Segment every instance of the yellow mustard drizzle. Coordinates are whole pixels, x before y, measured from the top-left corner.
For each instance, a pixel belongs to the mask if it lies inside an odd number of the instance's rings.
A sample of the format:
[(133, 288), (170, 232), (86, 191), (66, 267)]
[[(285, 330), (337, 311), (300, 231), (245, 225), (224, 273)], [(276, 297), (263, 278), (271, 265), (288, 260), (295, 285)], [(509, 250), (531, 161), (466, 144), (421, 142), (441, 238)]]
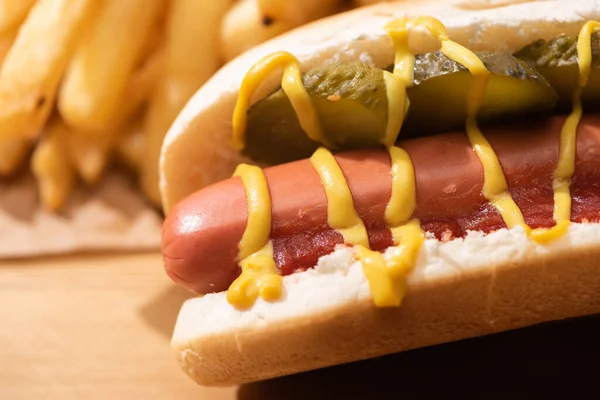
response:
[(393, 73), (385, 75), (388, 100), (388, 123), (385, 144), (390, 153), (392, 186), (391, 196), (385, 210), (385, 221), (391, 231), (395, 247), (385, 255), (362, 246), (357, 246), (355, 250), (356, 257), (363, 263), (363, 271), (368, 282), (374, 302), (378, 307), (399, 306), (405, 294), (406, 288), (406, 278), (414, 266), (425, 235), (417, 219), (410, 220), (416, 206), (416, 186), (413, 166), (409, 156), (403, 149), (393, 146), (409, 106), (409, 101), (406, 95), (406, 88), (413, 84), (414, 56), (409, 50), (409, 21), (405, 19), (394, 21), (385, 27), (392, 40), (396, 51)]
[[(559, 158), (553, 181), (554, 197), (554, 218), (556, 225), (537, 241), (548, 241), (565, 232), (570, 224), (571, 210), (571, 198), (570, 189), (571, 179), (575, 170), (575, 163), (577, 136), (577, 130), (582, 114), (581, 94), (583, 89), (588, 83), (592, 59), (591, 48), (591, 34), (600, 28), (600, 24), (596, 21), (589, 21), (584, 25), (579, 34), (577, 46), (579, 71), (578, 86), (573, 95), (572, 109), (563, 126), (561, 132), (559, 152)], [(544, 230), (537, 230), (531, 233), (535, 239), (539, 231), (544, 232)]]
[(262, 82), (278, 69), (284, 69), (281, 85), (283, 90), (289, 99), (296, 113), (300, 125), (310, 139), (327, 145), (320, 123), (319, 118), (312, 101), (302, 81), (299, 60), (288, 52), (278, 52), (265, 57), (254, 65), (243, 79), (236, 104), (234, 110), (232, 123), (233, 135), (233, 147), (240, 152), (245, 146), (245, 134), (247, 123), (247, 111), (253, 94), (258, 89)]
[(248, 207), (248, 215), (246, 227), (239, 245), (239, 256), (242, 273), (230, 286), (227, 293), (227, 299), (230, 304), (242, 308), (251, 306), (259, 295), (266, 300), (274, 300), (280, 297), (282, 279), (274, 261), (272, 244), (270, 240), (271, 220), (271, 200), (267, 180), (261, 168), (240, 163), (233, 175), (240, 177), (246, 192)]
[(350, 189), (336, 160), (329, 150), (320, 147), (310, 159), (319, 176), (326, 195), (328, 206), (328, 225), (339, 232), (344, 237), (344, 243), (355, 245), (355, 255), (362, 261), (364, 274), (369, 284), (374, 301), (377, 306), (399, 306), (404, 295), (407, 276), (414, 264), (424, 237), (418, 220), (408, 221), (416, 207), (414, 169), (407, 153), (398, 147), (391, 147), (390, 152), (392, 163), (392, 194), (386, 210), (386, 221), (391, 229), (395, 244), (399, 246), (386, 259), (382, 253), (370, 250), (367, 232), (363, 221), (357, 214)]
[(409, 27), (412, 21), (402, 18), (393, 21), (387, 24), (385, 28), (393, 43), (395, 51), (393, 74), (399, 77), (404, 83), (406, 87), (412, 86), (414, 79), (414, 71), (415, 57), (411, 52), (409, 48)]
[(466, 131), (470, 142), (483, 167), (484, 176), (483, 195), (499, 212), (508, 228), (512, 228), (519, 225), (526, 226), (522, 213), (508, 191), (508, 186), (498, 158), (487, 140), (478, 127), (476, 119), (490, 77), (490, 73), (480, 59), (471, 51), (450, 39), (444, 26), (439, 20), (431, 17), (419, 17), (414, 24), (427, 28), (430, 33), (441, 42), (441, 52), (449, 58), (462, 65), (470, 71), (473, 79), (467, 98), (467, 110)]
[(399, 147), (394, 146), (389, 149), (391, 164), (391, 173), (392, 179), (391, 196), (385, 211), (385, 219), (388, 226), (393, 227), (400, 226), (408, 221), (411, 217), (416, 207), (416, 187), (414, 167), (410, 158), (407, 152)]
[(244, 259), (260, 249), (268, 242), (271, 228), (271, 202), (269, 190), (265, 175), (261, 168), (245, 164), (240, 164), (236, 169), (233, 176), (241, 179), (246, 192), (248, 207), (248, 212), (247, 225), (239, 245), (239, 258)]
[(384, 75), (383, 75), (386, 88), (386, 95), (388, 102), (388, 116), (385, 135), (382, 139), (381, 143), (387, 147), (392, 146), (395, 142), (402, 126), (406, 112), (409, 106), (409, 101), (406, 95), (406, 86), (403, 80), (398, 76), (387, 71), (383, 71)]
[(395, 236), (403, 238), (396, 245), (391, 252), (384, 254), (367, 249), (361, 246), (356, 247), (356, 255), (363, 264), (363, 272), (368, 282), (375, 305), (381, 307), (399, 306), (405, 295), (407, 277), (412, 270), (424, 239), (423, 233), (418, 220), (414, 219), (403, 225), (395, 228)]
[(388, 104), (388, 118), (385, 136), (382, 143), (388, 148), (394, 145), (401, 128), (410, 103), (406, 93), (406, 88), (413, 85), (413, 81), (415, 57), (409, 50), (409, 32), (406, 19), (401, 19), (393, 22), (387, 25), (386, 29), (394, 44), (395, 52), (395, 59), (393, 73), (384, 71), (384, 75)]
[(396, 247), (384, 255), (378, 252), (367, 249), (361, 246), (357, 247), (356, 254), (363, 264), (363, 271), (368, 282), (375, 303), (377, 307), (399, 306), (405, 294), (407, 277), (414, 267), (419, 251), (424, 240), (424, 235), (418, 219), (410, 219), (416, 207), (416, 185), (413, 165), (407, 152), (399, 147), (392, 146), (389, 150), (391, 161), (391, 168), (392, 186), (391, 195), (385, 211), (385, 221), (391, 231), (394, 243)]
[(358, 215), (356, 211), (351, 193), (344, 176), (336, 160), (329, 150), (321, 147), (310, 158), (311, 163), (319, 176), (326, 195), (328, 206), (328, 225), (333, 229), (337, 230), (344, 238), (345, 243), (356, 245), (361, 245), (368, 248), (369, 244), (367, 232), (364, 224), (362, 220)]

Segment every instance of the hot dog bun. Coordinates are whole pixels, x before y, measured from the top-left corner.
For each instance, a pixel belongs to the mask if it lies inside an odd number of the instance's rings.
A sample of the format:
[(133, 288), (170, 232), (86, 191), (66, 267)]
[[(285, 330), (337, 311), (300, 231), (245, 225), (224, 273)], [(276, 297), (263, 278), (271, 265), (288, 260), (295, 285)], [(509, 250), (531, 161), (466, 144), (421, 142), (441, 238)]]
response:
[(600, 255), (600, 226), (596, 224), (573, 224), (566, 235), (547, 246), (536, 245), (520, 230), (501, 230), (483, 237), (477, 235), (445, 243), (434, 240), (426, 240), (414, 270), (410, 275), (408, 292), (400, 308), (377, 308), (373, 303), (360, 262), (354, 262), (351, 251), (343, 248), (321, 259), (317, 268), (284, 277), (285, 294), (280, 301), (268, 303), (260, 300), (249, 311), (236, 311), (226, 300), (224, 292), (188, 300), (180, 311), (172, 339), (172, 345), (180, 365), (198, 383), (206, 385), (223, 385), (243, 383), (392, 353), (521, 327), (537, 323), (600, 312), (600, 276), (598, 272)]
[[(200, 188), (229, 177), (240, 162), (254, 163), (229, 146), (232, 135), (231, 117), (242, 80), (250, 67), (258, 60), (275, 51), (285, 50), (293, 54), (300, 60), (303, 71), (324, 63), (356, 60), (369, 61), (380, 67), (393, 63), (393, 46), (384, 29), (386, 23), (398, 17), (428, 15), (439, 18), (447, 28), (452, 39), (474, 51), (498, 51), (513, 52), (538, 39), (548, 39), (562, 33), (576, 35), (585, 21), (600, 18), (600, 0), (583, 0), (575, 2), (568, 0), (536, 1), (524, 2), (520, 0), (505, 1), (501, 7), (476, 9), (467, 0), (429, 1), (382, 3), (341, 14), (307, 25), (268, 42), (242, 55), (225, 66), (195, 94), (175, 121), (165, 138), (160, 160), (160, 183), (163, 206), (166, 212), (177, 202)], [(415, 33), (411, 40), (411, 51), (418, 53), (433, 50), (437, 43), (425, 32)], [(256, 94), (255, 100), (262, 98), (279, 84), (279, 77), (275, 76), (264, 84)]]
[[(225, 293), (212, 294), (187, 301), (180, 312), (171, 343), (182, 368), (197, 382), (207, 385), (224, 385), (252, 381), (459, 339), (511, 329), (546, 321), (600, 312), (600, 275), (596, 272), (600, 253), (600, 224), (572, 224), (567, 234), (547, 245), (537, 244), (527, 237), (522, 229), (503, 229), (488, 235), (474, 234), (445, 243), (429, 238), (421, 248), (415, 268), (409, 278), (407, 294), (400, 308), (375, 308), (360, 262), (354, 261), (351, 249), (343, 248), (322, 258), (315, 269), (284, 277), (284, 296), (276, 302), (258, 301), (250, 310), (238, 311), (227, 302)], [(361, 59), (383, 66), (393, 61), (392, 46), (383, 29), (386, 22), (401, 16), (432, 15), (444, 23), (453, 39), (473, 50), (514, 51), (537, 39), (547, 39), (562, 33), (576, 35), (585, 21), (600, 18), (600, 1), (555, 0), (502, 5), (492, 8), (475, 9), (464, 2), (387, 3), (340, 15), (294, 31), (243, 55), (226, 66), (193, 97), (167, 135), (161, 155), (161, 188), (165, 210), (199, 188), (229, 177), (239, 162), (250, 162), (226, 145), (231, 136), (231, 116), (242, 78), (253, 63), (273, 51), (286, 50), (298, 57), (304, 70), (325, 62)], [(429, 51), (434, 43), (424, 35), (415, 37), (413, 52)], [(278, 82), (274, 79), (264, 85), (257, 98), (273, 89)]]

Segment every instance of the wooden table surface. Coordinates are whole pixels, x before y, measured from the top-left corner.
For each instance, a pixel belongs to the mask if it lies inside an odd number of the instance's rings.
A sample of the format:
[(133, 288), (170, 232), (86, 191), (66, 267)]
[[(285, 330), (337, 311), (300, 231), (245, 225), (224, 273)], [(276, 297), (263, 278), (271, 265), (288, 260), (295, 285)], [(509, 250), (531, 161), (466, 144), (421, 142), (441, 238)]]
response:
[(370, 399), (393, 393), (395, 398), (437, 398), (454, 394), (467, 398), (502, 398), (516, 393), (554, 398), (559, 395), (593, 392), (598, 394), (600, 343), (600, 318), (592, 317), (542, 326), (408, 352), (333, 368), (232, 388), (215, 389), (198, 387), (182, 373), (174, 362), (168, 343), (178, 309), (188, 294), (171, 283), (163, 272), (159, 254), (57, 257), (41, 260), (0, 262), (0, 399), (205, 399), (209, 400), (302, 399)]
[(43, 260), (0, 263), (0, 399), (235, 399), (235, 389), (209, 389), (198, 387), (179, 370), (170, 351), (169, 340), (177, 310), (188, 294), (174, 286), (163, 272), (161, 257), (157, 254), (61, 257)]

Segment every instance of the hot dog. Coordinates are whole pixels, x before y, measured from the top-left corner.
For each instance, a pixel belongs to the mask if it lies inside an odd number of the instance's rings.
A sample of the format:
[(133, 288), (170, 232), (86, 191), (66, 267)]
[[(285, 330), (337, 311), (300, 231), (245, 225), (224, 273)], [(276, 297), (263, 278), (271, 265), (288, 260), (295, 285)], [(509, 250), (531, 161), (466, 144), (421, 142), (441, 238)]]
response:
[[(167, 273), (176, 281), (189, 289), (203, 294), (227, 290), (240, 271), (237, 261), (238, 246), (246, 226), (247, 212), (245, 193), (239, 178), (232, 178), (194, 193), (176, 206), (167, 217), (163, 238), (163, 251)], [(453, 133), (401, 142), (400, 146), (406, 149), (414, 163), (417, 186), (417, 206), (414, 216), (422, 221), (425, 230), (441, 240), (466, 237), (467, 231), (489, 232), (505, 227), (501, 217), (482, 196), (483, 176), (481, 165), (473, 152), (464, 133)], [(318, 258), (332, 252), (337, 244), (343, 244), (343, 238), (327, 225), (326, 198), (317, 175), (306, 160), (268, 168), (265, 172), (273, 201), (272, 235), (277, 264), (283, 275), (315, 265)], [(545, 120), (491, 128), (486, 133), (502, 164), (513, 196), (523, 212), (527, 224), (533, 228), (552, 226), (552, 174), (558, 158), (559, 133), (564, 121), (561, 116)], [(366, 222), (372, 249), (384, 250), (393, 243), (384, 223), (384, 211), (391, 192), (390, 162), (388, 154), (381, 150), (364, 150), (338, 154), (336, 157), (351, 189), (359, 216)], [(574, 190), (587, 187), (600, 178), (600, 115), (586, 115), (579, 127), (577, 161)], [(595, 194), (590, 190), (577, 197), (572, 220), (597, 222), (600, 210), (594, 209)], [(305, 257), (298, 257), (300, 247)], [(220, 210), (232, 210), (226, 214)], [(198, 221), (190, 225), (190, 219)]]
[(163, 254), (167, 273), (176, 282), (200, 295), (182, 306), (171, 343), (184, 370), (199, 383), (215, 385), (246, 382), (514, 328), (542, 321), (600, 312), (596, 264), (600, 253), (600, 175), (600, 117), (591, 105), (600, 99), (598, 80), (600, 1), (585, 0), (575, 7), (564, 0), (465, 9), (460, 1), (419, 5), (391, 4), (368, 8), (326, 20), (270, 42), (234, 60), (197, 93), (168, 133), (161, 154), (161, 189), (167, 215), (163, 231)]

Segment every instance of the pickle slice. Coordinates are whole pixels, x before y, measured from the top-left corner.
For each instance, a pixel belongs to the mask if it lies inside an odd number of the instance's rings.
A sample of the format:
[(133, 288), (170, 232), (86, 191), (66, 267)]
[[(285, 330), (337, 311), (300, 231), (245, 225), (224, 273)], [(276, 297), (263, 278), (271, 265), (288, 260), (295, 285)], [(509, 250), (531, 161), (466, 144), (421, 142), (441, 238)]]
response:
[[(570, 103), (574, 92), (578, 85), (578, 77), (579, 73), (577, 47), (577, 37), (562, 35), (549, 41), (539, 40), (527, 46), (514, 55), (527, 62), (539, 70), (542, 75), (553, 85), (559, 95), (561, 104)], [(597, 104), (600, 100), (600, 32), (594, 32), (591, 39), (592, 68), (590, 72), (590, 80), (582, 92), (582, 102)]]
[[(405, 137), (421, 136), (434, 133), (463, 128), (466, 120), (466, 104), (472, 80), (470, 72), (462, 65), (450, 59), (440, 52), (436, 51), (415, 56), (414, 85), (407, 90), (410, 106), (400, 136)], [(485, 124), (549, 112), (554, 108), (558, 97), (555, 91), (546, 79), (531, 66), (509, 54), (503, 53), (479, 53), (477, 54), (491, 74), (477, 119), (480, 124)]]
[[(307, 72), (303, 77), (303, 82), (311, 98), (319, 116), (324, 135), (335, 149), (343, 149), (380, 147), (386, 131), (388, 111), (387, 91), (382, 70), (360, 62), (350, 62), (321, 66)], [(279, 89), (268, 97), (259, 101), (248, 110), (248, 122), (246, 132), (246, 145), (243, 153), (256, 161), (269, 164), (278, 164), (309, 157), (321, 144), (311, 140), (301, 128), (292, 105), (283, 90)]]
[[(334, 150), (381, 147), (382, 140), (385, 136), (388, 118), (388, 102), (383, 70), (358, 62), (352, 62), (321, 66), (307, 72), (303, 77), (303, 81), (317, 111), (324, 135)], [(472, 77), (466, 68), (437, 51), (416, 56), (414, 75), (414, 85), (408, 89), (410, 107), (400, 135), (404, 137), (421, 136), (450, 130), (463, 128), (466, 120), (466, 104)], [(548, 112), (554, 108), (558, 97), (554, 89), (540, 73), (525, 62), (509, 54), (499, 53), (481, 53), (477, 54), (492, 73), (478, 116), (478, 121), (483, 124)], [(250, 107), (247, 121), (245, 155), (261, 163), (278, 164), (309, 157), (322, 144), (311, 140), (301, 128), (292, 105), (284, 91), (280, 89)]]

